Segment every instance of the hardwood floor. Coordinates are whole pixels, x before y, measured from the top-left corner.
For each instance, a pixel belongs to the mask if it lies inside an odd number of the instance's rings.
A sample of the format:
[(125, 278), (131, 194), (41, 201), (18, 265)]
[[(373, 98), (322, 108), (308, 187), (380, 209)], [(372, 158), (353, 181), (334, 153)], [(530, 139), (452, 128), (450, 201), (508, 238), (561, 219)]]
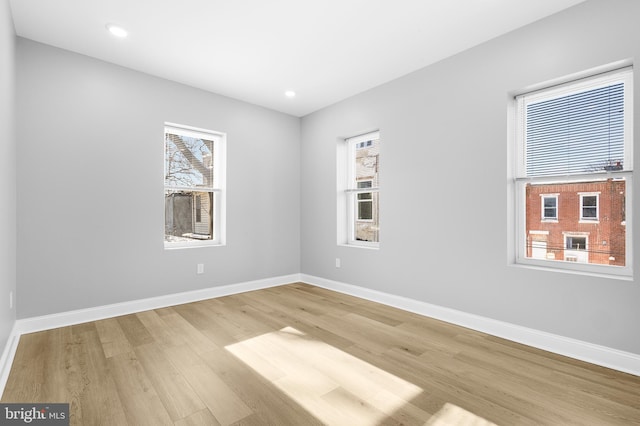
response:
[(579, 424), (584, 425), (640, 424), (640, 378), (571, 359), (389, 307), (304, 284), (290, 285), (149, 311), (22, 336), (1, 402), (70, 402), (71, 425), (311, 425), (320, 424), (353, 425), (402, 424), (459, 425)]

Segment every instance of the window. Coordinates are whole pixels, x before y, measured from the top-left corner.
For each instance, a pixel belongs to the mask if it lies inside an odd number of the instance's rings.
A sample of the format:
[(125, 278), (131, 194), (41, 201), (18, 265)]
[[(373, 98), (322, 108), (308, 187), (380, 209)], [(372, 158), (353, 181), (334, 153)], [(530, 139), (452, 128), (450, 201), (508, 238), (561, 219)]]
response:
[(584, 264), (589, 263), (588, 242), (588, 236), (584, 235), (577, 235), (565, 234), (564, 261)]
[(598, 221), (598, 194), (580, 194), (580, 221)]
[(373, 141), (370, 140), (366, 141), (360, 142), (356, 144), (356, 149), (361, 149), (363, 148), (372, 146)]
[(379, 247), (379, 151), (380, 141), (378, 132), (373, 132), (344, 140), (339, 146), (339, 171), (338, 186), (339, 190), (338, 209), (338, 218), (339, 228), (338, 243), (343, 244), (371, 247)]
[[(357, 221), (373, 221), (373, 192), (365, 192), (363, 193), (357, 193)], [(366, 180), (357, 182), (357, 189), (372, 188), (372, 180)]]
[(568, 250), (586, 250), (587, 239), (586, 237), (576, 236), (571, 236), (567, 235), (566, 238), (566, 244), (565, 248)]
[(166, 248), (224, 244), (224, 171), (225, 159), (224, 146), (225, 138), (224, 134), (190, 127), (166, 123), (164, 132), (165, 162), (164, 190), (165, 196), (165, 224), (164, 243)]
[(515, 173), (516, 229), (515, 258), (517, 263), (580, 271), (631, 276), (631, 251), (630, 224), (625, 211), (626, 198), (631, 196), (633, 145), (632, 124), (633, 110), (632, 69), (628, 67), (566, 82), (519, 95), (514, 98), (515, 123)]
[(557, 195), (542, 195), (542, 220), (558, 220), (557, 209), (558, 200)]

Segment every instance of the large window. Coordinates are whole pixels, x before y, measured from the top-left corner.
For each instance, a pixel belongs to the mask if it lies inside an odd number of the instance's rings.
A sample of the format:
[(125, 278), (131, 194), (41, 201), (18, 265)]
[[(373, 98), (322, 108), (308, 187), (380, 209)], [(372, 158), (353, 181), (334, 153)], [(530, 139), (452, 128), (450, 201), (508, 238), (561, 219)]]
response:
[(626, 68), (587, 77), (522, 94), (515, 98), (516, 148), (515, 181), (517, 214), (516, 261), (520, 263), (590, 272), (623, 275), (631, 275), (631, 225), (625, 212), (626, 199), (631, 196), (633, 139), (632, 130), (632, 69)]
[(165, 124), (164, 138), (165, 158), (164, 190), (165, 196), (165, 230), (164, 235), (165, 247), (183, 247), (207, 245), (218, 245), (224, 243), (224, 167), (225, 163), (224, 148), (225, 136), (220, 133), (190, 127), (171, 124)]
[[(380, 198), (379, 189), (379, 166), (380, 140), (378, 132), (373, 132), (344, 140), (339, 148), (339, 172), (341, 176), (338, 180), (339, 194), (339, 229), (339, 242), (352, 245), (372, 247), (378, 247), (380, 241), (379, 236), (379, 202)], [(344, 219), (344, 226), (340, 226)]]

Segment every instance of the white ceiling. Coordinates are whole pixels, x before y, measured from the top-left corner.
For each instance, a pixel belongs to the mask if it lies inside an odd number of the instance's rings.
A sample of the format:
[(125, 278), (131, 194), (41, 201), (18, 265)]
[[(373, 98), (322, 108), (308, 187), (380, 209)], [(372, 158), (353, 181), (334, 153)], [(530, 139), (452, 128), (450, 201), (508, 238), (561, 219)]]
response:
[[(294, 115), (302, 116), (438, 61), (495, 37), (579, 3), (583, 0), (222, 0), (11, 0), (16, 33), (20, 36), (97, 58), (157, 76)], [(109, 22), (128, 29), (129, 37), (117, 40), (104, 29)], [(292, 99), (284, 97), (285, 90), (294, 90), (298, 95)]]

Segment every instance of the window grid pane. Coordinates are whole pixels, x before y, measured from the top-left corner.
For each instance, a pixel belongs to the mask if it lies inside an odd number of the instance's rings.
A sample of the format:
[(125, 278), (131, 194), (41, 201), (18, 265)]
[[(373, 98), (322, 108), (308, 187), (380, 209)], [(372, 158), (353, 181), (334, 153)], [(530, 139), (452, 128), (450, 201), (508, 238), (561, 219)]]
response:
[(180, 187), (214, 188), (213, 148), (214, 142), (211, 140), (202, 139), (181, 135), (165, 133), (165, 186)]
[(543, 218), (548, 219), (557, 219), (557, 199), (554, 195), (554, 197), (544, 197), (544, 209)]

